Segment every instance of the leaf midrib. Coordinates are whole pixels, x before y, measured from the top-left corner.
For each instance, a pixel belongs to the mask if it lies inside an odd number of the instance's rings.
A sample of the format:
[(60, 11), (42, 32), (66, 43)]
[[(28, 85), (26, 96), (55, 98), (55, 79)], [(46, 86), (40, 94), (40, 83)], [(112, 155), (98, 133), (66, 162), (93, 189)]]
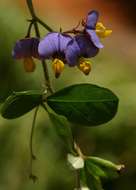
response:
[(54, 99), (48, 99), (48, 101), (53, 102), (62, 102), (66, 103), (70, 102), (75, 103), (82, 103), (91, 102), (89, 103), (97, 102), (101, 102), (99, 103), (104, 102), (115, 102), (119, 100), (116, 99), (110, 99), (96, 100), (88, 100), (90, 101), (86, 100), (87, 101), (81, 100), (83, 101), (79, 100), (80, 101), (74, 100), (60, 100), (56, 99), (58, 100)]

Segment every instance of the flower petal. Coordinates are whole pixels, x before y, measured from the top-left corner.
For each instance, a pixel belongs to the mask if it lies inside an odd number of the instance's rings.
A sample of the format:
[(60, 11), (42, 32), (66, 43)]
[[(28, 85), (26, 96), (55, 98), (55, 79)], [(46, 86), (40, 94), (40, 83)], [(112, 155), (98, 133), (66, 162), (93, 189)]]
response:
[(55, 55), (61, 56), (64, 52), (64, 50), (65, 50), (68, 43), (71, 39), (71, 37), (67, 35), (55, 32), (52, 32), (45, 36), (45, 37), (39, 44), (38, 51), (41, 57), (45, 59), (46, 58), (48, 59), (53, 57)]
[(90, 11), (88, 14), (86, 21), (86, 28), (89, 29), (94, 29), (95, 31), (96, 24), (98, 21), (99, 13), (97, 11), (93, 10), (94, 11)]
[(72, 154), (68, 154), (67, 157), (68, 162), (70, 163), (73, 168), (77, 170), (77, 169), (81, 169), (84, 168), (84, 159), (79, 156), (73, 156)]
[(74, 66), (78, 64), (78, 59), (80, 55), (81, 51), (80, 52), (80, 48), (78, 44), (74, 38), (68, 45), (66, 50), (65, 53), (66, 60), (69, 65), (70, 66)]
[(89, 38), (85, 35), (78, 35), (69, 43), (65, 52), (66, 58), (66, 60), (69, 65), (70, 66), (74, 66), (78, 64), (80, 56), (81, 57), (90, 58), (95, 56), (99, 52), (99, 48), (96, 47)]
[(17, 59), (28, 58), (33, 56), (33, 57), (37, 58), (39, 57), (38, 53), (38, 49), (39, 39), (37, 38), (23, 38), (25, 39), (18, 40), (15, 45), (13, 50), (12, 53), (13, 58)]
[(102, 43), (101, 45), (101, 43), (98, 36), (97, 37), (96, 31), (88, 29), (86, 31), (94, 45), (98, 48), (100, 48), (100, 49), (104, 47)]
[(80, 48), (80, 52), (81, 50), (80, 54), (82, 54), (82, 57), (89, 58), (96, 56), (99, 51), (99, 50), (92, 42), (89, 38), (86, 37), (88, 36), (83, 35), (79, 35), (75, 37), (76, 40)]

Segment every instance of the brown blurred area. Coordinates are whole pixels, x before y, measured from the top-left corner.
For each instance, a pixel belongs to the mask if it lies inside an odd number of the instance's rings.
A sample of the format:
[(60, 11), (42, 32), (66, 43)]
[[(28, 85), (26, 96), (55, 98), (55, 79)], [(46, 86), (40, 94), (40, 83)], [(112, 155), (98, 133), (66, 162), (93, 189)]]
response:
[[(56, 19), (60, 17), (61, 20), (66, 19), (66, 22), (72, 18), (72, 20), (77, 20), (83, 18), (89, 10), (94, 9), (99, 10), (102, 16), (102, 20), (104, 18), (108, 20), (111, 18), (117, 23), (115, 24), (124, 25), (126, 21), (134, 27), (136, 26), (136, 15), (135, 10), (136, 6), (136, 2), (135, 0), (131, 0), (131, 3), (127, 0), (71, 0), (67, 1), (65, 0), (54, 1), (56, 0), (50, 1), (45, 1), (33, 0), (33, 2), (39, 13), (40, 14), (47, 17), (54, 18), (54, 22), (60, 23)], [(16, 1), (19, 5), (21, 8), (25, 6), (24, 0), (17, 1), (17, 0)]]

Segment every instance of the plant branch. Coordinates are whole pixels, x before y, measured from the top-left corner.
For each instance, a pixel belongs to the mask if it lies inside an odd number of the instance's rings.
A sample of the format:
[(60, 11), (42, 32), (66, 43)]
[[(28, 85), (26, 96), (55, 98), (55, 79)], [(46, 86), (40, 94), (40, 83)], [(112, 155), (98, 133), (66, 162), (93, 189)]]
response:
[(27, 5), (31, 14), (32, 18), (36, 20), (35, 21), (39, 22), (39, 23), (45, 27), (49, 32), (53, 32), (53, 30), (49, 25), (45, 23), (40, 19), (38, 18), (35, 12), (34, 7), (32, 1), (33, 0), (25, 0), (27, 1)]
[[(26, 0), (30, 13), (32, 17), (33, 22), (34, 20), (34, 24), (35, 32), (37, 37), (40, 38), (40, 33), (38, 25), (39, 20), (40, 22), (42, 21), (39, 19), (38, 18), (35, 13), (33, 5), (32, 0)], [(44, 76), (46, 84), (47, 89), (51, 92), (49, 93), (53, 93), (53, 90), (51, 86), (49, 75), (47, 65), (45, 61), (43, 59), (42, 63), (44, 74)], [(46, 23), (45, 25), (47, 26)], [(48, 29), (50, 28), (49, 26)]]
[(52, 28), (47, 25), (47, 24), (37, 17), (36, 18), (37, 22), (40, 24), (50, 32), (53, 32)]
[(31, 30), (34, 23), (34, 21), (32, 19), (29, 24), (28, 30), (27, 33), (26, 38), (29, 38), (30, 36)]

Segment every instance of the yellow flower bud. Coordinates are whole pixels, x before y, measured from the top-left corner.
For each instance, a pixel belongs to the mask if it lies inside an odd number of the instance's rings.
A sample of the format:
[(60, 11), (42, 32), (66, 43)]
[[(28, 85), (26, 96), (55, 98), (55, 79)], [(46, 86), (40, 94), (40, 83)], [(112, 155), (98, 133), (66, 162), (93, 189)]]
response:
[(55, 75), (56, 78), (58, 78), (64, 69), (64, 64), (62, 60), (61, 62), (61, 60), (56, 58), (56, 59), (53, 60), (53, 68)]
[(113, 30), (107, 29), (106, 28), (103, 24), (104, 23), (98, 22), (96, 25), (96, 32), (99, 37), (102, 38), (109, 37), (107, 36), (111, 35), (112, 31)]
[(30, 57), (31, 58), (25, 58), (24, 61), (24, 68), (26, 72), (34, 72), (34, 71), (36, 67), (34, 60)]
[(78, 68), (86, 75), (88, 75), (90, 73), (91, 69), (91, 65), (90, 61), (87, 60), (83, 58), (80, 58)]

